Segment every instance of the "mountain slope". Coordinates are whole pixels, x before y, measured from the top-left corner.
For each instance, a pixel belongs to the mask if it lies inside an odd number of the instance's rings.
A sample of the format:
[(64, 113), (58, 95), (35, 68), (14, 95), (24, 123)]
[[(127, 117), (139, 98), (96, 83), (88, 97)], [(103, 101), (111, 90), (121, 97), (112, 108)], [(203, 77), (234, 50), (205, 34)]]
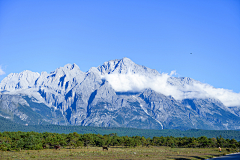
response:
[(160, 73), (155, 70), (136, 64), (127, 58), (117, 60), (111, 60), (98, 67), (93, 67), (86, 73), (82, 72), (76, 64), (68, 64), (50, 73), (42, 72), (41, 74), (29, 71), (24, 71), (18, 74), (9, 74), (0, 84), (0, 117), (9, 118), (16, 122), (24, 124), (41, 124), (48, 123), (52, 124), (69, 125), (96, 126), (101, 127), (126, 127), (150, 129), (188, 129), (192, 128), (209, 129), (240, 129), (239, 106), (227, 106), (218, 99), (213, 96), (212, 92), (207, 92), (209, 89), (207, 85), (187, 77), (178, 78), (164, 73)]

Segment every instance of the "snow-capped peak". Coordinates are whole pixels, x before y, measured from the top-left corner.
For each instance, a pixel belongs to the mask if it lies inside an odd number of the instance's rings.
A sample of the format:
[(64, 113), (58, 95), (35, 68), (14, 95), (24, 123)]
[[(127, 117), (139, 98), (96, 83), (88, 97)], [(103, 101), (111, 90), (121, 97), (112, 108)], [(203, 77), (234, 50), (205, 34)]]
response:
[(104, 64), (98, 67), (98, 69), (101, 73), (102, 75), (111, 74), (136, 74), (143, 75), (149, 77), (153, 76), (160, 75), (160, 73), (154, 69), (151, 69), (141, 65), (139, 65), (135, 63), (131, 60), (130, 59), (125, 57), (125, 58), (120, 59), (112, 60), (105, 62), (104, 63)]
[(35, 82), (40, 75), (39, 73), (30, 71), (28, 70), (26, 70), (20, 73), (13, 73), (9, 74), (6, 78), (4, 78), (0, 84), (0, 89), (3, 90), (12, 91), (18, 89), (26, 89), (35, 84)]

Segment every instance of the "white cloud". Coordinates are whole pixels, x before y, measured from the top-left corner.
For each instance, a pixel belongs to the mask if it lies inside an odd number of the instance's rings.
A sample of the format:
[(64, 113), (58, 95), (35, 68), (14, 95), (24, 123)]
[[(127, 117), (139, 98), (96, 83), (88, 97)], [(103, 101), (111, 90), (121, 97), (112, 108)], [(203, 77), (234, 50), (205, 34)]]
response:
[(130, 73), (124, 74), (108, 74), (103, 77), (110, 83), (114, 90), (119, 91), (117, 92), (134, 91), (140, 91), (147, 88), (150, 88), (155, 91), (163, 94), (167, 96), (171, 95), (173, 97), (178, 100), (181, 100), (187, 98), (214, 98), (218, 99), (226, 106), (240, 106), (240, 93), (235, 93), (230, 90), (219, 88), (215, 88), (207, 84), (201, 83), (197, 81), (193, 81), (193, 83), (191, 84), (179, 85), (172, 85), (167, 82), (168, 78), (177, 73), (173, 70), (170, 74), (164, 73), (163, 72), (160, 76), (150, 77), (152, 78), (142, 75)]
[(0, 65), (0, 75), (6, 74), (5, 73), (2, 69)]
[[(176, 88), (177, 87), (170, 85), (171, 84), (167, 83), (167, 79), (171, 76), (165, 73), (161, 74), (161, 76), (149, 77), (137, 74), (133, 74), (128, 72), (127, 74), (109, 74), (104, 76), (105, 79), (110, 83), (114, 90), (119, 91), (117, 92), (136, 91), (140, 91), (147, 88), (150, 88), (156, 91), (168, 96), (170, 95), (176, 98), (176, 99), (180, 99), (182, 98), (178, 96), (181, 95), (181, 91)], [(171, 72), (171, 74), (175, 74), (175, 72)]]
[(207, 84), (202, 84), (198, 83), (200, 84), (193, 84), (199, 88), (200, 91), (200, 88), (202, 93), (206, 93), (206, 97), (208, 95), (215, 98), (219, 99), (225, 106), (240, 106), (240, 93), (235, 93), (232, 91), (227, 89), (219, 88), (215, 88)]

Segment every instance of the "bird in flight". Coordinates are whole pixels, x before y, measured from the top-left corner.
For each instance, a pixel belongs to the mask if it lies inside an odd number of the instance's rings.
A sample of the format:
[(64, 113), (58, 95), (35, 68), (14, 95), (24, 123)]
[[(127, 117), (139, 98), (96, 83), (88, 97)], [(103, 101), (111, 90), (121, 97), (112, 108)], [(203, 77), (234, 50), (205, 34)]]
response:
[(192, 54), (191, 52), (190, 54)]

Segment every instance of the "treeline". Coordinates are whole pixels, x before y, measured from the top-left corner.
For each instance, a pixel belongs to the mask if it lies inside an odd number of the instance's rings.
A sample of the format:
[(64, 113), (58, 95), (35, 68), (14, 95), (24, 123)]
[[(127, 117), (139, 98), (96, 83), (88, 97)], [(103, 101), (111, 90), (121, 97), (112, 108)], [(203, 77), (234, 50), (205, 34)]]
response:
[(126, 135), (130, 137), (138, 135), (139, 136), (150, 137), (150, 138), (163, 136), (164, 137), (170, 136), (177, 137), (200, 137), (203, 135), (207, 137), (208, 138), (216, 137), (222, 135), (223, 138), (228, 139), (235, 139), (240, 142), (240, 131), (234, 130), (211, 130), (193, 129), (185, 131), (174, 129), (152, 130), (154, 129), (141, 129), (131, 128), (101, 127), (79, 126), (71, 126), (49, 125), (29, 125), (27, 126), (18, 124), (11, 121), (2, 117), (0, 117), (0, 132), (9, 131), (14, 132), (19, 131), (26, 132), (30, 132), (32, 131), (41, 133), (46, 132), (57, 133), (61, 134), (62, 133), (68, 134), (71, 133), (76, 132), (80, 134), (86, 134), (91, 133), (96, 134), (107, 135), (113, 133), (117, 133), (119, 137), (120, 136), (126, 136)]
[(221, 137), (213, 138), (208, 138), (204, 136), (196, 138), (192, 137), (193, 138), (187, 137), (174, 137), (170, 136), (164, 137), (163, 136), (159, 137), (148, 138), (137, 136), (127, 137), (129, 136), (119, 136), (115, 133), (110, 134), (106, 135), (96, 134), (79, 134), (75, 132), (67, 134), (52, 133), (46, 132), (42, 133), (34, 132), (23, 132), (20, 131), (16, 132), (0, 132), (0, 150), (6, 151), (13, 150), (22, 150), (20, 149), (29, 150), (40, 150), (46, 148), (54, 148), (54, 146), (59, 145), (62, 147), (67, 147), (72, 148), (94, 146), (100, 147), (105, 146), (112, 146), (131, 147), (144, 146), (148, 147), (149, 145), (154, 146), (184, 147), (191, 148), (204, 148), (208, 147), (209, 148), (213, 147), (232, 148), (240, 148), (240, 142), (238, 142), (234, 139), (225, 139)]

